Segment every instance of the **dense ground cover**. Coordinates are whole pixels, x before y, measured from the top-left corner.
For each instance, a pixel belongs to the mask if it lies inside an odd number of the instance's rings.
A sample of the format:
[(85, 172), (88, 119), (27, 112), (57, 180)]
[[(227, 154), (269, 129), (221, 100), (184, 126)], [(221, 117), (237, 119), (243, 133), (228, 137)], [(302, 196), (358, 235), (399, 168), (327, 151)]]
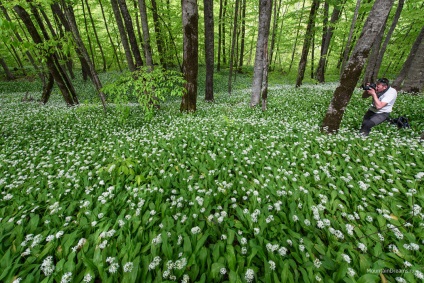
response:
[(100, 282), (162, 282), (166, 281), (191, 282), (380, 282), (421, 282), (423, 278), (424, 220), (424, 180), (423, 145), (418, 136), (424, 129), (423, 96), (399, 95), (394, 114), (409, 116), (412, 129), (400, 130), (387, 124), (379, 125), (366, 140), (357, 134), (361, 118), (370, 102), (359, 99), (359, 90), (348, 107), (339, 135), (322, 135), (319, 127), (336, 84), (306, 85), (298, 89), (285, 85), (274, 85), (270, 88), (268, 112), (249, 109), (250, 90), (238, 87), (231, 96), (223, 92), (216, 93), (216, 103), (205, 103), (199, 96), (197, 113), (191, 115), (179, 114), (179, 101), (167, 101), (151, 121), (145, 122), (139, 108), (133, 104), (128, 121), (122, 122), (112, 105), (105, 117), (100, 105), (87, 99), (80, 107), (67, 108), (57, 94), (47, 106), (21, 102), (24, 93), (4, 85), (0, 100), (0, 282)]

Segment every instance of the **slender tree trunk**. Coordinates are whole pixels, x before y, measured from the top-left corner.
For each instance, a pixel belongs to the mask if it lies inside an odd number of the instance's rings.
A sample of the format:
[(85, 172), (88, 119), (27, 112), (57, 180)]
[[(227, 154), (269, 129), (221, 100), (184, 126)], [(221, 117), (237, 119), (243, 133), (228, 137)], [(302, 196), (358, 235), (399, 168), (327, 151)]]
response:
[(95, 87), (99, 97), (101, 101), (105, 112), (106, 112), (106, 104), (105, 97), (102, 91), (102, 85), (100, 80), (94, 67), (94, 65), (91, 61), (89, 55), (81, 38), (78, 28), (74, 22), (73, 11), (71, 6), (67, 6), (65, 0), (61, 0), (63, 8), (65, 12), (66, 18), (74, 39), (76, 45), (79, 50), (79, 52), (83, 57), (90, 70), (90, 77)]
[(373, 72), (373, 76), (372, 77), (374, 81), (377, 77), (379, 73), (383, 59), (386, 50), (392, 35), (394, 31), (400, 17), (400, 15), (404, 5), (404, 0), (399, 0), (398, 6), (395, 13), (392, 23), (384, 41), (379, 52), (377, 60), (376, 60)]
[(136, 70), (136, 66), (133, 59), (130, 46), (128, 39), (128, 35), (127, 34), (123, 23), (121, 14), (117, 0), (111, 0), (112, 9), (115, 17), (119, 32), (119, 33), (124, 50), (127, 61), (128, 66), (130, 71), (134, 71)]
[(309, 16), (304, 42), (302, 50), (302, 53), (298, 68), (298, 74), (296, 82), (296, 87), (300, 87), (302, 83), (304, 76), (305, 71), (307, 62), (307, 58), (309, 51), (313, 35), (314, 34), (313, 29), (315, 22), (316, 15), (319, 5), (319, 0), (313, 0)]
[[(61, 8), (58, 3), (51, 4), (51, 6), (53, 12), (59, 20), (60, 22), (64, 27), (67, 32), (72, 32), (71, 28)], [(76, 48), (75, 50), (80, 61), (84, 82), (90, 74), (89, 67), (86, 61), (79, 48)], [(70, 15), (70, 21), (71, 19), (76, 26), (76, 24), (75, 17), (73, 11), (71, 6), (69, 11)]]
[(240, 52), (239, 57), (238, 72), (241, 73), (244, 59), (245, 46), (246, 26), (246, 9), (247, 3), (246, 5), (246, 0), (242, 0), (242, 5), (241, 24), (241, 35)]
[(291, 60), (288, 72), (290, 73), (293, 63), (294, 59), (294, 57), (297, 47), (297, 43), (299, 35), (300, 30), (300, 26), (302, 22), (303, 17), (302, 15), (305, 4), (305, 0), (303, 0), (302, 9), (301, 7), (301, 12), (299, 12), (299, 20), (298, 25), (296, 31), (296, 35), (294, 45), (292, 51)]
[(116, 59), (117, 64), (120, 71), (122, 71), (122, 67), (121, 66), (119, 57), (116, 50), (115, 45), (111, 36), (109, 29), (108, 22), (106, 19), (102, 2), (101, 0), (98, 0), (101, 10), (103, 21), (109, 41), (111, 47), (114, 54), (114, 56)]
[(143, 63), (140, 51), (138, 47), (138, 45), (133, 26), (130, 14), (129, 13), (125, 0), (117, 0), (118, 2), (119, 8), (126, 28), (126, 32), (128, 36), (131, 50), (134, 58), (135, 60), (135, 64), (136, 68), (142, 67)]
[(234, 56), (236, 44), (236, 40), (238, 24), (238, 14), (239, 4), (239, 0), (236, 0), (235, 3), (234, 19), (233, 26), (232, 40), (230, 57), (229, 66), (229, 72), (228, 89), (228, 93), (231, 94), (232, 88), (232, 77), (234, 60)]
[[(102, 66), (102, 71), (105, 72), (107, 68), (106, 60), (102, 46), (102, 44), (99, 39), (96, 26), (94, 22), (93, 16), (91, 12), (90, 6), (88, 2), (88, 0), (85, 0), (85, 1), (87, 8), (88, 14), (93, 31), (100, 53), (102, 59), (102, 63), (103, 67)], [(94, 65), (94, 62), (93, 63)]]
[(392, 84), (392, 86), (398, 90), (401, 90), (402, 88), (403, 83), (413, 63), (415, 57), (418, 51), (420, 45), (424, 40), (424, 27), (422, 27), (422, 28), (414, 43), (406, 60), (404, 63), (402, 68), (398, 75)]
[(226, 26), (227, 8), (227, 0), (224, 0), (223, 14), (222, 23), (222, 46), (221, 44), (222, 52), (222, 61), (225, 66), (227, 64), (226, 47)]
[(83, 12), (84, 26), (85, 30), (88, 44), (90, 52), (91, 57), (91, 61), (93, 62), (95, 68), (96, 68), (96, 64), (95, 53), (93, 49), (93, 45), (91, 39), (90, 33), (88, 27), (88, 23), (85, 8), (84, 1), (86, 0), (81, 0), (82, 14)]
[(359, 12), (359, 9), (361, 4), (361, 0), (357, 0), (354, 14), (351, 25), (348, 38), (345, 46), (342, 58), (341, 71), (341, 75), (342, 75), (344, 71), (345, 65), (348, 59), (349, 53), (355, 27), (357, 20)]
[(154, 26), (157, 49), (158, 49), (159, 60), (161, 65), (165, 68), (166, 68), (167, 63), (165, 57), (165, 44), (164, 42), (162, 30), (160, 25), (159, 18), (158, 10), (156, 0), (151, 0), (152, 9), (152, 13)]
[(402, 89), (407, 92), (415, 93), (419, 93), (423, 91), (424, 87), (424, 40), (421, 40), (411, 65), (404, 81)]
[(269, 58), (270, 66), (273, 66), (272, 61), (273, 63), (273, 58), (277, 32), (278, 28), (278, 20), (279, 18), (282, 1), (283, 0), (278, 0), (278, 4), (276, 5), (274, 5), (272, 30), (271, 37), (271, 41), (269, 54)]
[(185, 87), (186, 91), (182, 98), (180, 109), (181, 112), (196, 112), (197, 88), (198, 64), (198, 8), (196, 0), (182, 0), (182, 19), (184, 35), (183, 42), (183, 68), (184, 78), (186, 81)]
[(221, 68), (221, 51), (222, 51), (221, 47), (222, 39), (222, 30), (223, 12), (223, 0), (220, 0), (219, 12), (219, 16), (218, 33), (218, 45), (217, 64), (217, 71), (219, 72)]
[[(35, 62), (35, 60), (32, 55), (29, 51), (26, 51), (25, 53), (27, 57), (31, 64), (34, 68), (38, 74), (39, 77), (44, 84), (45, 81), (45, 75), (43, 71), (39, 66), (39, 64)], [(5, 17), (7, 21), (12, 22), (12, 20), (9, 15), (6, 9), (3, 5), (1, 1), (0, 2), (0, 9), (2, 10)], [(17, 40), (22, 43), (23, 42), (22, 38), (16, 30), (13, 30), (14, 34)]]
[(324, 83), (325, 81), (325, 71), (327, 63), (327, 59), (329, 55), (329, 49), (331, 41), (333, 34), (335, 24), (337, 23), (340, 17), (341, 13), (341, 9), (336, 5), (333, 9), (332, 16), (331, 14), (330, 24), (325, 26), (323, 37), (323, 40), (321, 49), (320, 58), (316, 73), (316, 78), (320, 83)]
[(346, 108), (358, 81), (376, 36), (379, 34), (385, 23), (389, 14), (391, 8), (393, 4), (394, 0), (376, 0), (370, 13), (365, 23), (360, 36), (357, 42), (350, 58), (346, 65), (341, 78), (340, 84), (336, 89), (332, 100), (329, 106), (322, 125), (322, 130), (329, 134), (338, 131)]
[(206, 72), (205, 101), (214, 101), (213, 85), (214, 65), (214, 31), (213, 8), (213, 0), (204, 0), (204, 15), (205, 37), (205, 46)]
[(48, 101), (51, 95), (54, 84), (54, 78), (52, 74), (50, 72), (48, 75), (47, 81), (43, 86), (43, 92), (41, 98), (41, 102), (42, 104), (46, 104)]
[(152, 52), (150, 42), (150, 35), (149, 30), (148, 21), (145, 3), (145, 0), (138, 0), (139, 8), (140, 12), (141, 22), (143, 32), (144, 52), (146, 60), (146, 65), (152, 69), (153, 69), (153, 63)]
[(260, 97), (262, 100), (262, 110), (266, 111), (267, 93), (268, 71), (268, 39), (270, 30), (270, 26), (272, 11), (272, 0), (260, 0), (259, 7), (259, 19), (258, 36), (256, 48), (253, 82), (252, 89), (252, 93), (250, 105), (252, 108), (259, 104)]
[(5, 72), (6, 76), (6, 79), (9, 80), (14, 80), (15, 78), (15, 77), (8, 67), (8, 66), (3, 58), (0, 57), (0, 64), (3, 68)]
[[(76, 94), (75, 90), (66, 73), (62, 69), (59, 63), (58, 57), (54, 51), (47, 54), (46, 55), (47, 66), (50, 72), (58, 86), (63, 96), (66, 103), (70, 106), (75, 105), (79, 103)], [(14, 9), (25, 25), (34, 42), (37, 44), (42, 44), (43, 41), (31, 19), (30, 15), (19, 5), (15, 5)], [(43, 27), (40, 28), (44, 31)]]

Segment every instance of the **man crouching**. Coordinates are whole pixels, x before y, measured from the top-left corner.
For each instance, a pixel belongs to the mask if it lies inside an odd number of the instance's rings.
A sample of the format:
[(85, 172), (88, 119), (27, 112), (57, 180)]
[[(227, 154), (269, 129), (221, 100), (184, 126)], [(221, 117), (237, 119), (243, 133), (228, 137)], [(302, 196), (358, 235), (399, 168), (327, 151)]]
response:
[(372, 97), (372, 104), (368, 111), (365, 113), (360, 131), (363, 136), (368, 136), (371, 130), (371, 128), (385, 121), (389, 116), (397, 97), (397, 91), (389, 85), (389, 80), (385, 78), (382, 78), (377, 80), (376, 84), (368, 84), (361, 87), (364, 89), (363, 98)]

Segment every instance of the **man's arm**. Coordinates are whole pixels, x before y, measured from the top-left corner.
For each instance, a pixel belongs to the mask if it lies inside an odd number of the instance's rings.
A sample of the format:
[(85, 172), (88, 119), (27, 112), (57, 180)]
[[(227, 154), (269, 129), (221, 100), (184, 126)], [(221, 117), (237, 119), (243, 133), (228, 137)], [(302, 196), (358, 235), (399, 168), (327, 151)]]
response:
[(387, 102), (383, 102), (378, 99), (377, 95), (375, 90), (371, 88), (371, 89), (366, 92), (370, 95), (368, 96), (372, 96), (373, 102), (374, 105), (377, 110), (378, 108), (378, 110), (382, 108), (388, 104)]

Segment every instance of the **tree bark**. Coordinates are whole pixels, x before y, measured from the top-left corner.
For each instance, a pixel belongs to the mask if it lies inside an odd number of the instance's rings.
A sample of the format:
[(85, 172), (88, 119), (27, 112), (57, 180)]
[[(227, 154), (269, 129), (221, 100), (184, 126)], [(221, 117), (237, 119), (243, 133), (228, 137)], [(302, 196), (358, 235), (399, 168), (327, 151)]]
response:
[(143, 63), (140, 51), (138, 47), (138, 45), (133, 26), (130, 14), (127, 7), (126, 2), (125, 0), (117, 0), (118, 2), (119, 7), (124, 23), (129, 40), (130, 46), (135, 62), (135, 67), (137, 68), (142, 67)]
[(198, 8), (196, 0), (182, 0), (182, 19), (184, 35), (183, 40), (183, 69), (184, 79), (186, 80), (185, 87), (186, 91), (182, 98), (180, 109), (181, 112), (196, 112), (197, 88), (198, 64)]
[(9, 80), (14, 80), (15, 78), (15, 77), (11, 71), (10, 70), (8, 66), (3, 58), (0, 58), (0, 64), (3, 68), (5, 72), (6, 76), (6, 79)]
[(421, 40), (411, 65), (405, 79), (404, 84), (402, 88), (403, 91), (414, 93), (419, 93), (423, 91), (424, 83), (424, 40)]
[[(323, 40), (321, 49), (320, 58), (317, 68), (316, 74), (316, 78), (318, 82), (323, 83), (325, 82), (325, 71), (327, 63), (327, 59), (329, 54), (329, 49), (331, 41), (333, 34), (335, 24), (337, 23), (340, 17), (341, 13), (341, 9), (336, 5), (333, 9), (333, 11), (330, 20), (330, 25), (326, 26)], [(341, 4), (342, 6), (344, 1), (343, 0)]]
[(165, 44), (163, 38), (163, 34), (162, 29), (160, 25), (159, 18), (158, 10), (156, 0), (151, 0), (152, 9), (152, 13), (154, 26), (156, 42), (159, 57), (160, 65), (162, 65), (165, 69), (167, 64), (165, 57)]
[[(85, 1), (87, 8), (88, 14), (93, 31), (100, 53), (102, 60), (102, 68), (103, 72), (105, 72), (107, 68), (106, 60), (102, 46), (102, 45), (99, 39), (96, 26), (94, 22), (93, 16), (91, 12), (90, 6), (88, 2), (88, 0), (85, 0)], [(94, 62), (93, 63), (94, 65)]]
[(246, 26), (246, 0), (242, 0), (242, 4), (241, 19), (241, 35), (240, 50), (238, 68), (238, 72), (241, 73), (244, 59), (245, 46)]
[(136, 70), (136, 65), (134, 62), (132, 55), (127, 33), (123, 23), (121, 14), (117, 0), (111, 0), (112, 9), (115, 17), (116, 22), (118, 27), (119, 33), (124, 50), (124, 51), (129, 69), (132, 72)]
[(406, 60), (401, 70), (396, 78), (392, 84), (392, 86), (398, 90), (401, 90), (402, 88), (403, 83), (413, 63), (416, 54), (420, 45), (424, 40), (424, 27), (422, 27), (422, 28), (414, 43)]
[(350, 47), (352, 42), (353, 35), (355, 28), (356, 23), (358, 18), (359, 10), (361, 4), (361, 0), (357, 0), (355, 10), (350, 29), (348, 38), (343, 52), (341, 66), (341, 75), (342, 75), (344, 71), (345, 65), (348, 59), (350, 51)]
[(221, 0), (219, 1), (220, 5), (219, 8), (218, 27), (218, 45), (217, 64), (217, 71), (219, 72), (221, 68), (221, 53), (222, 35), (222, 29), (223, 11), (223, 0)]
[(236, 44), (237, 29), (238, 27), (238, 14), (239, 4), (239, 0), (236, 0), (235, 3), (234, 19), (233, 28), (230, 57), (229, 66), (229, 72), (228, 89), (228, 93), (231, 94), (232, 88), (232, 77), (234, 60), (235, 54), (234, 56)]
[(138, 0), (139, 7), (140, 13), (143, 36), (144, 47), (143, 47), (146, 60), (146, 65), (152, 69), (153, 69), (153, 62), (151, 46), (150, 41), (150, 35), (149, 30), (148, 21), (145, 3), (145, 0)]
[(251, 98), (250, 107), (254, 107), (259, 104), (260, 97), (262, 99), (262, 109), (266, 111), (267, 93), (268, 71), (268, 40), (270, 29), (270, 24), (272, 12), (272, 0), (260, 0), (259, 7), (259, 17), (258, 36), (257, 40), (255, 60), (253, 81)]
[(296, 35), (294, 45), (292, 50), (291, 61), (290, 63), (288, 72), (290, 73), (293, 63), (294, 59), (295, 51), (296, 53), (298, 39), (300, 30), (301, 22), (302, 24), (303, 17), (302, 15), (305, 4), (305, 2), (307, 1), (303, 0), (301, 11), (299, 11), (299, 20), (298, 25), (296, 31)]
[[(79, 102), (74, 88), (66, 73), (62, 68), (59, 62), (56, 52), (52, 51), (47, 53), (46, 55), (47, 66), (50, 72), (58, 86), (63, 95), (64, 99), (68, 106), (73, 106), (78, 104)], [(19, 5), (15, 5), (14, 9), (25, 25), (34, 42), (41, 45), (43, 41), (31, 19), (30, 15)]]
[(75, 43), (77, 48), (82, 55), (85, 61), (89, 68), (90, 73), (90, 77), (96, 89), (98, 95), (102, 103), (105, 113), (106, 111), (106, 104), (105, 97), (102, 91), (102, 85), (94, 66), (89, 57), (89, 55), (82, 40), (77, 26), (74, 20), (71, 6), (67, 6), (65, 0), (61, 0), (63, 8), (64, 9), (68, 24), (72, 33), (73, 37)]
[(315, 24), (315, 20), (320, 0), (313, 0), (309, 16), (306, 32), (303, 45), (301, 57), (298, 68), (298, 73), (296, 81), (296, 87), (300, 87), (302, 83), (304, 76), (305, 71), (307, 62), (307, 58), (309, 51), (312, 39), (314, 33), (313, 28)]
[(399, 0), (398, 6), (395, 13), (391, 26), (382, 45), (375, 63), (372, 77), (372, 81), (376, 80), (380, 70), (384, 55), (392, 35), (396, 27), (401, 14), (401, 12), (403, 9), (404, 4), (404, 0)]
[(352, 94), (361, 74), (364, 65), (374, 41), (375, 37), (379, 34), (388, 16), (394, 0), (376, 0), (370, 13), (365, 23), (360, 36), (354, 48), (351, 56), (342, 74), (339, 86), (335, 90), (332, 100), (329, 106), (322, 124), (322, 130), (327, 133), (332, 133), (337, 132), (340, 126), (342, 118)]
[(213, 8), (213, 0), (204, 0), (204, 14), (205, 36), (205, 54), (206, 64), (205, 101), (213, 101), (214, 99), (213, 87), (214, 63), (214, 31)]

